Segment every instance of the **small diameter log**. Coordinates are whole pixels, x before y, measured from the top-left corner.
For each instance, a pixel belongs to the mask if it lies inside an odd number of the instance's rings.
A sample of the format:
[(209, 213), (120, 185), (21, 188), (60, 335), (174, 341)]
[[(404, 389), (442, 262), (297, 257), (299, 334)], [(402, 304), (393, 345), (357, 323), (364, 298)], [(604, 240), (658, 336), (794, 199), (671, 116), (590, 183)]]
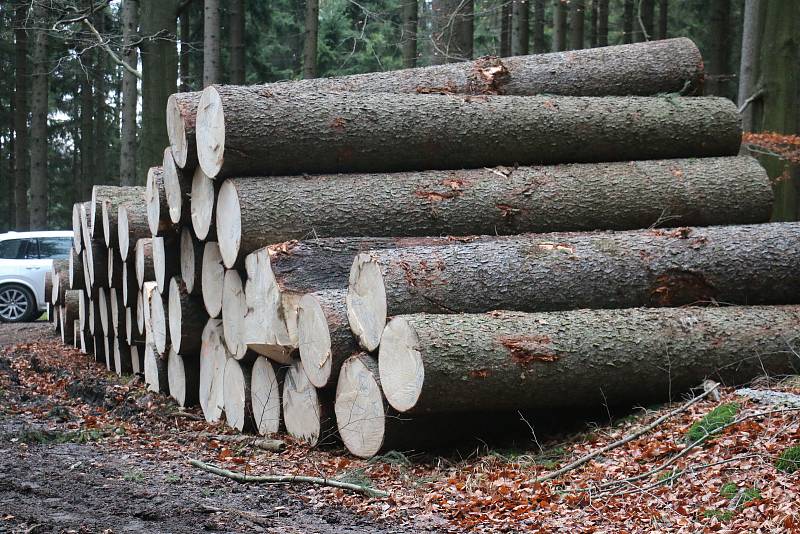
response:
[(108, 272), (108, 261), (107, 259), (108, 249), (103, 242), (92, 240), (85, 243), (84, 251), (86, 255), (84, 259), (87, 263), (90, 284), (87, 285), (92, 288), (109, 287)]
[(73, 244), (74, 251), (79, 254), (83, 251), (83, 245), (82, 228), (85, 224), (85, 222), (82, 223), (82, 213), (85, 213), (86, 209), (89, 208), (89, 202), (79, 202), (74, 204), (73, 203), (72, 214)]
[(156, 290), (150, 292), (150, 312), (149, 316), (150, 320), (152, 337), (151, 341), (156, 351), (160, 355), (166, 355), (169, 344), (169, 334), (167, 317), (168, 317), (165, 307), (165, 303), (160, 292)]
[(145, 194), (145, 201), (147, 212), (147, 216), (148, 226), (152, 235), (155, 236), (163, 235), (167, 232), (173, 231), (174, 227), (169, 217), (168, 207), (166, 199), (166, 193), (164, 189), (163, 174), (163, 168), (159, 166), (157, 167), (151, 167), (148, 171)]
[(191, 173), (185, 172), (176, 165), (171, 148), (169, 147), (164, 150), (163, 165), (162, 163), (164, 188), (167, 202), (170, 221), (175, 225), (190, 222), (190, 197), (192, 177)]
[[(157, 291), (155, 282), (146, 282), (142, 290), (141, 295), (142, 308), (141, 311), (143, 333), (148, 342), (152, 344), (153, 335), (152, 331), (151, 308), (151, 301), (152, 293)], [(137, 313), (138, 311), (138, 304), (137, 306)]]
[(84, 289), (86, 288), (83, 270), (83, 261), (82, 254), (72, 249), (69, 256), (68, 275), (69, 288), (76, 290)]
[(195, 125), (196, 111), (200, 96), (199, 91), (189, 93), (174, 93), (168, 97), (166, 109), (166, 125), (175, 164), (180, 168), (190, 170), (197, 165), (197, 156), (195, 142)]
[(122, 339), (116, 336), (111, 337), (111, 342), (113, 350), (116, 373), (121, 376), (133, 373), (132, 354), (131, 347)]
[(92, 189), (91, 202), (89, 207), (88, 222), (90, 237), (98, 242), (105, 243), (105, 238), (104, 227), (102, 217), (102, 202), (118, 195), (121, 189), (119, 186), (107, 185), (94, 185)]
[(125, 318), (125, 309), (120, 295), (120, 291), (115, 288), (109, 288), (108, 293), (112, 333), (118, 337), (123, 337), (125, 332), (125, 327), (123, 322)]
[(110, 309), (108, 293), (108, 289), (99, 287), (96, 301), (99, 314), (102, 334), (107, 337), (112, 334), (110, 316)]
[(342, 364), (336, 388), (335, 411), (338, 431), (346, 448), (357, 457), (368, 458), (373, 456), (383, 449), (387, 439), (387, 427), (392, 427), (394, 418), (388, 418), (387, 413), (390, 409), (383, 395), (380, 385), (377, 361), (366, 353), (359, 353), (351, 356)]
[(82, 331), (80, 327), (80, 320), (75, 320), (73, 324), (73, 347), (80, 350), (81, 346), (81, 335)]
[(107, 247), (112, 248), (116, 248), (118, 244), (119, 229), (118, 225), (119, 209), (120, 206), (134, 203), (144, 203), (145, 187), (139, 186), (126, 186), (124, 187), (118, 187), (113, 196), (103, 199), (101, 203), (102, 213), (102, 219), (104, 238)]
[(240, 431), (253, 432), (256, 428), (253, 409), (251, 402), (251, 382), (252, 368), (250, 364), (229, 357), (225, 364), (223, 380), (223, 389), (224, 407), (227, 423), (230, 427)]
[(224, 406), (223, 390), (224, 370), (228, 355), (223, 339), (223, 329), (221, 320), (212, 318), (207, 323), (202, 333), (201, 341), (199, 390), (199, 402), (207, 422), (214, 423), (221, 418)]
[(135, 259), (122, 263), (122, 269), (121, 292), (124, 305), (129, 306), (135, 305), (136, 296), (139, 290), (138, 281), (136, 276), (135, 267), (136, 262)]
[(118, 254), (113, 249), (109, 248), (107, 252), (107, 277), (109, 281), (109, 287), (122, 289), (122, 275), (123, 263), (119, 258)]
[(192, 229), (188, 226), (184, 226), (181, 232), (180, 245), (180, 274), (186, 286), (187, 293), (201, 295), (201, 288), (202, 284), (201, 280), (203, 253), (204, 244), (194, 236)]
[(147, 216), (147, 205), (143, 202), (137, 202), (119, 205), (117, 218), (119, 254), (123, 260), (128, 261), (132, 259), (135, 252), (136, 243), (141, 239), (149, 239), (152, 235), (150, 231)]
[(178, 245), (177, 240), (174, 236), (166, 237), (157, 236), (152, 238), (151, 245), (152, 256), (155, 279), (158, 285), (159, 292), (163, 294), (167, 291), (171, 279), (178, 271)]
[(737, 384), (763, 374), (790, 373), (797, 364), (794, 354), (800, 306), (755, 306), (751, 307), (664, 308), (658, 309), (592, 310), (541, 313), (493, 312), (486, 314), (430, 315), (422, 314), (397, 316), (388, 323), (380, 346), (379, 363), (381, 385), (390, 404), (400, 412), (425, 413), (570, 408), (664, 401), (710, 377), (727, 385)]
[(247, 352), (248, 347), (244, 340), (244, 322), (246, 310), (245, 295), (241, 278), (238, 272), (234, 270), (227, 270), (224, 276), (222, 296), (222, 317), (225, 342), (229, 352), (238, 360), (244, 357)]
[(205, 174), (200, 167), (197, 167), (194, 172), (192, 180), (191, 191), (191, 197), (190, 216), (193, 229), (199, 240), (216, 240), (215, 219), (215, 202), (219, 184), (214, 180)]
[[(761, 223), (769, 220), (773, 195), (767, 173), (753, 157), (746, 156), (711, 158), (579, 164), (551, 166), (400, 173), (235, 178), (223, 182), (217, 199), (217, 229), (222, 257), (229, 269), (245, 255), (264, 246), (309, 236), (366, 236), (487, 235), (576, 230), (647, 228), (667, 221), (671, 226)], [(320, 199), (321, 204), (337, 206), (336, 210), (313, 207), (311, 199)]]
[(431, 169), (476, 168), (499, 165), (522, 165), (720, 156), (732, 156), (739, 152), (741, 133), (738, 110), (731, 101), (723, 98), (607, 97), (534, 96), (528, 97), (487, 96), (478, 98), (448, 95), (397, 94), (388, 99), (385, 94), (310, 93), (293, 90), (267, 93), (229, 86), (209, 86), (202, 93), (197, 120), (197, 145), (200, 167), (210, 177), (349, 172), (391, 172)]
[(88, 243), (92, 240), (90, 223), (89, 219), (91, 211), (91, 202), (86, 202), (79, 205), (80, 216), (79, 217), (81, 225), (81, 233), (82, 249), (85, 250)]
[(152, 238), (144, 238), (137, 240), (135, 247), (135, 265), (136, 279), (139, 287), (142, 288), (145, 282), (151, 281), (155, 281), (155, 272), (153, 259)]
[(529, 234), (475, 243), (459, 243), (446, 246), (377, 250), (357, 255), (352, 268), (348, 296), (349, 325), (365, 349), (376, 350), (388, 316), (413, 313), (475, 313), (493, 310), (542, 311), (587, 308), (623, 308), (645, 306), (670, 306), (714, 302), (734, 304), (771, 304), (800, 303), (800, 223), (774, 223), (770, 224), (660, 230), (558, 234)]
[(137, 375), (144, 373), (144, 344), (140, 343), (136, 343), (129, 346), (131, 362), (131, 373)]
[(144, 379), (148, 390), (159, 393), (169, 394), (168, 369), (167, 359), (166, 355), (160, 355), (152, 343), (146, 343), (144, 353)]
[(200, 296), (190, 296), (183, 281), (180, 277), (173, 277), (170, 282), (168, 297), (169, 329), (169, 335), (173, 349), (180, 354), (190, 356), (198, 354), (201, 347), (201, 340), (197, 334), (202, 331), (209, 318)]
[(358, 343), (351, 330), (348, 321), (346, 300), (347, 290), (325, 290), (304, 295), (299, 303), (298, 322), (299, 355), (309, 380), (315, 387), (322, 388), (335, 385), (341, 365), (351, 355), (359, 351)]
[(175, 351), (174, 347), (171, 347), (168, 356), (168, 381), (170, 394), (181, 407), (195, 406), (198, 402), (200, 363), (198, 355), (190, 356), (183, 356)]
[(112, 349), (109, 343), (109, 338), (101, 333), (94, 335), (92, 344), (94, 357), (96, 362), (105, 365), (108, 371), (113, 371), (113, 353), (110, 352)]
[(81, 296), (81, 292), (77, 290), (66, 290), (64, 298), (64, 305), (60, 308), (59, 315), (59, 320), (61, 324), (61, 332), (62, 342), (66, 344), (74, 344), (74, 324), (77, 320), (80, 325), (79, 316), (79, 311)]
[(287, 432), (295, 438), (306, 442), (312, 446), (328, 443), (335, 437), (336, 430), (333, 412), (333, 397), (325, 392), (316, 389), (308, 379), (300, 360), (294, 360), (289, 367), (284, 380), (282, 394), (282, 401), (284, 420)]
[(49, 299), (51, 304), (61, 306), (64, 302), (64, 295), (68, 288), (68, 276), (69, 260), (65, 259), (57, 259), (52, 261), (50, 272), (51, 285), (49, 294), (45, 291), (45, 299)]
[(209, 317), (215, 318), (219, 316), (222, 310), (223, 288), (223, 284), (225, 271), (217, 242), (206, 242), (204, 247), (202, 264), (201, 281), (203, 302)]
[(277, 433), (280, 429), (281, 423), (281, 403), (280, 392), (282, 385), (284, 372), (268, 358), (259, 356), (253, 364), (250, 390), (251, 394), (251, 404), (257, 430), (260, 435), (267, 436)]

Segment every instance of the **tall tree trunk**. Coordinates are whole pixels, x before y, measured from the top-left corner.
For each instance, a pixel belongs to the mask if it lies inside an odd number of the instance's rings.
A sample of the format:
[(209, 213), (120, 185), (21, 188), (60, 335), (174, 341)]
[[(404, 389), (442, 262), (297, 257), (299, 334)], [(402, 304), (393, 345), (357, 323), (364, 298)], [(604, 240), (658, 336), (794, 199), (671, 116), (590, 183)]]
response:
[(598, 23), (599, 5), (598, 0), (591, 0), (590, 23), (590, 36), (589, 40), (590, 44), (590, 48), (595, 48), (598, 44)]
[(31, 164), (30, 187), (30, 228), (36, 230), (47, 229), (48, 193), (48, 186), (47, 153), (48, 149), (47, 126), (49, 77), (47, 19), (47, 10), (43, 7), (36, 7), (35, 12), (35, 19), (42, 28), (35, 32), (32, 55), (31, 98), (31, 137), (30, 150)]
[(566, 50), (567, 36), (567, 11), (568, 7), (565, 0), (554, 0), (553, 45), (553, 51), (562, 51)]
[[(137, 77), (126, 69), (122, 70), (122, 108), (120, 150), (120, 184), (125, 186), (137, 184), (136, 161), (136, 135), (137, 131), (138, 81)], [(122, 5), (123, 55), (124, 59), (129, 65), (134, 66), (138, 64), (138, 57), (137, 48), (132, 45), (137, 34), (138, 18), (138, 0), (124, 0)]]
[(763, 21), (766, 2), (762, 0), (745, 0), (743, 27), (742, 34), (741, 57), (739, 76), (738, 98), (737, 103), (740, 108), (744, 108), (742, 112), (742, 126), (744, 131), (753, 131), (754, 108), (758, 105), (752, 102), (748, 103), (748, 99), (752, 98), (758, 90), (756, 86), (758, 72), (757, 67), (763, 32)]
[(28, 56), (28, 37), (25, 25), (27, 19), (28, 5), (22, 5), (15, 10), (15, 82), (14, 105), (14, 186), (13, 195), (15, 207), (15, 221), (10, 222), (16, 230), (26, 230), (29, 226), (28, 203), (27, 199), (30, 168), (28, 126), (28, 113), (29, 109), (28, 94), (29, 87)]
[(458, 49), (461, 51), (462, 60), (467, 60), (472, 59), (474, 55), (474, 0), (461, 0), (457, 3), (460, 7), (460, 16), (456, 18), (457, 24), (455, 29)]
[(707, 65), (707, 74), (705, 86), (706, 94), (711, 95), (726, 96), (728, 84), (725, 80), (730, 74), (731, 28), (731, 0), (711, 0), (710, 4), (711, 14), (710, 12), (711, 43)]
[(657, 37), (659, 39), (668, 39), (668, 0), (659, 0), (659, 23)]
[(634, 24), (635, 28), (634, 35), (635, 35), (634, 42), (641, 42), (648, 41), (654, 39), (654, 0), (637, 0), (638, 7), (637, 14), (637, 19)]
[(473, 39), (474, 24), (473, 17), (473, 0), (432, 0), (432, 38), (434, 45), (433, 64), (441, 64), (462, 61), (473, 58)]
[(204, 39), (203, 56), (204, 60), (203, 65), (203, 87), (213, 84), (221, 82), (220, 23), (220, 7), (219, 0), (204, 0)]
[(305, 15), (304, 43), (303, 48), (303, 78), (308, 79), (317, 77), (317, 60), (318, 38), (319, 14), (319, 0), (306, 0)]
[(584, 48), (584, 32), (585, 10), (585, 0), (571, 0), (570, 5), (570, 49), (575, 50), (579, 50)]
[(530, 11), (529, 4), (530, 0), (515, 0), (513, 6), (513, 20), (512, 43), (512, 55), (527, 55), (529, 52), (529, 15)]
[(608, 34), (609, 12), (609, 0), (598, 0), (598, 41), (597, 46), (602, 47), (608, 46)]
[(81, 99), (80, 100), (80, 158), (81, 162), (80, 185), (79, 194), (81, 198), (87, 198), (90, 196), (95, 177), (94, 159), (92, 155), (94, 144), (94, 102), (91, 79), (89, 78), (88, 73), (82, 73), (80, 84)]
[(512, 26), (513, 10), (512, 2), (509, 0), (501, 0), (500, 33), (500, 50), (499, 55), (502, 57), (507, 57), (511, 56), (511, 48)]
[(545, 0), (533, 0), (534, 15), (533, 30), (533, 52), (537, 54), (546, 53), (546, 44), (544, 35), (545, 19)]
[[(109, 128), (106, 103), (107, 87), (105, 76), (108, 71), (108, 64), (107, 53), (98, 50), (95, 57), (93, 76), (95, 117), (94, 126), (95, 130), (94, 137), (94, 146), (92, 150), (92, 156), (94, 160), (94, 167), (97, 174), (95, 178), (95, 183), (107, 184), (119, 181), (110, 175), (107, 163), (107, 156), (110, 145), (111, 132)], [(101, 35), (106, 33), (106, 23), (104, 13), (101, 11), (95, 14), (95, 25)]]
[(635, 0), (624, 0), (623, 17), (623, 44), (629, 44), (634, 42), (634, 24)]
[[(140, 30), (143, 36), (153, 36), (158, 34), (159, 38), (145, 39), (140, 46), (142, 66), (142, 124), (139, 167), (145, 170), (153, 166), (162, 164), (163, 159), (163, 150), (169, 143), (165, 126), (166, 122), (166, 103), (169, 96), (176, 91), (178, 68), (176, 41), (177, 25), (177, 10), (178, 0), (140, 0), (142, 8)], [(143, 171), (138, 174), (143, 177)]]
[(245, 8), (244, 4), (245, 0), (230, 0), (229, 5), (229, 15), (230, 27), (229, 31), (230, 41), (230, 83), (235, 84), (245, 84), (245, 52), (244, 43), (245, 21)]
[(417, 61), (417, 42), (418, 20), (418, 0), (404, 0), (402, 7), (402, 31), (401, 38), (402, 44), (401, 48), (402, 52), (403, 64), (404, 68), (411, 68), (416, 67)]
[(179, 38), (180, 42), (179, 55), (179, 79), (180, 77), (179, 87), (181, 92), (188, 92), (192, 90), (193, 84), (190, 83), (191, 77), (191, 71), (190, 67), (191, 61), (191, 18), (192, 10), (190, 5), (183, 9), (179, 17)]

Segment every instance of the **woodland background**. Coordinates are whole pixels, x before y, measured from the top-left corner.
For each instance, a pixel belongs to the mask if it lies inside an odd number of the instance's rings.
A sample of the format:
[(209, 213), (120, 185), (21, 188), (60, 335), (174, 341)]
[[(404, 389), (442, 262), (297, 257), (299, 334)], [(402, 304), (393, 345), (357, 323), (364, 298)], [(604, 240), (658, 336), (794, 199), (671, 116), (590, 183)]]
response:
[(0, 76), (0, 231), (70, 227), (72, 203), (89, 197), (93, 184), (143, 184), (148, 167), (160, 164), (167, 142), (164, 113), (167, 96), (174, 92), (199, 90), (211, 83), (260, 83), (305, 77), (332, 76), (426, 65), (490, 55), (504, 56), (595, 47), (681, 36), (692, 38), (702, 51), (708, 76), (704, 92), (737, 100), (743, 110), (745, 131), (785, 133), (745, 137), (745, 148), (760, 156), (774, 181), (777, 197), (774, 219), (793, 220), (800, 218), (800, 142), (796, 135), (800, 130), (800, 2), (791, 0), (111, 0), (7, 0), (0, 3), (0, 68), (10, 76)]

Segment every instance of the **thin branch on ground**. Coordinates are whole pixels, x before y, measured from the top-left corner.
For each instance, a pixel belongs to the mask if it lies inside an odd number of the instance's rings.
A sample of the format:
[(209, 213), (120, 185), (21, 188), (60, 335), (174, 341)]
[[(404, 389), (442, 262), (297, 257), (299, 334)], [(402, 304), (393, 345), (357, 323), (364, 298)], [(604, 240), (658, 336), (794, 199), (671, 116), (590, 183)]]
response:
[(281, 440), (262, 438), (257, 438), (253, 436), (245, 435), (221, 435), (202, 432), (199, 437), (210, 439), (223, 442), (239, 443), (253, 446), (266, 451), (275, 452), (280, 452), (284, 450), (285, 446), (285, 442)]

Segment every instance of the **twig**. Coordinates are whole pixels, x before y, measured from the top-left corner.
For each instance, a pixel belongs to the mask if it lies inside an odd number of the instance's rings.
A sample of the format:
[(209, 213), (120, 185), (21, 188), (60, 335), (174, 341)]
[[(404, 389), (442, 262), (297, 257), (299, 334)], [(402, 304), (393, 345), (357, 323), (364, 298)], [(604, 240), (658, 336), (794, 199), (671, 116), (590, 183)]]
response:
[(82, 22), (90, 29), (97, 39), (100, 45), (109, 55), (117, 65), (121, 66), (134, 75), (139, 79), (143, 78), (141, 72), (133, 67), (123, 60), (114, 52), (95, 27), (88, 19), (83, 19)]
[(207, 438), (219, 441), (248, 444), (266, 451), (277, 452), (281, 452), (285, 447), (285, 442), (281, 440), (277, 440), (262, 438), (256, 438), (252, 436), (242, 435), (219, 435), (208, 433), (200, 433), (199, 437)]
[(744, 112), (747, 107), (753, 102), (762, 96), (764, 92), (763, 88), (758, 90), (745, 100), (739, 108), (738, 111), (740, 114)]
[(194, 459), (190, 459), (189, 464), (195, 467), (217, 475), (225, 477), (241, 483), (266, 483), (270, 484), (287, 483), (306, 483), (337, 488), (351, 491), (365, 495), (369, 497), (390, 497), (389, 493), (384, 491), (371, 488), (366, 486), (348, 483), (333, 479), (327, 478), (296, 475), (270, 475), (252, 476), (216, 467)]
[(718, 385), (700, 395), (692, 399), (677, 409), (670, 412), (658, 418), (650, 424), (623, 438), (607, 445), (570, 463), (562, 468), (536, 479), (535, 482), (541, 482), (553, 479), (577, 468), (595, 458), (609, 451), (619, 447), (651, 431), (665, 421), (685, 411), (693, 405), (703, 399), (717, 389)]
[(642, 10), (641, 8), (642, 0), (639, 0), (637, 7), (637, 16), (640, 27), (645, 41), (650, 41), (650, 36), (647, 32), (644, 22), (642, 18)]

